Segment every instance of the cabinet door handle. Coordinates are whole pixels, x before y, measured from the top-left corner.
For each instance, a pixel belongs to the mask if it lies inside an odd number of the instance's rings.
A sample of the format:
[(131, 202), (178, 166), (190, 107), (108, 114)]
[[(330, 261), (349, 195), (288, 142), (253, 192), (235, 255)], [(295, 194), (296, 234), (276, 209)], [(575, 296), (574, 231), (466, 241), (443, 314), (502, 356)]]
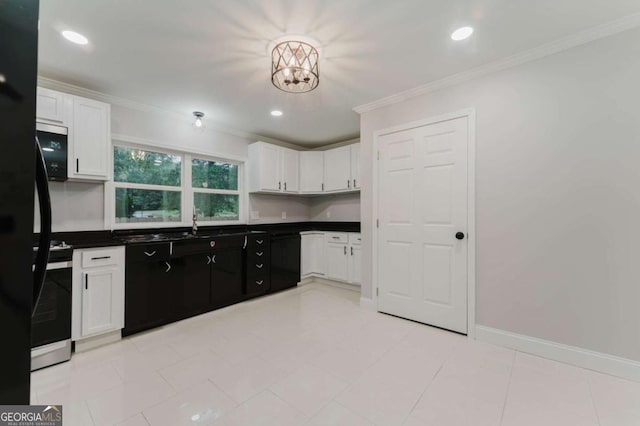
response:
[(344, 248), (344, 255), (348, 254), (347, 253), (347, 247), (346, 246), (342, 247)]
[(76, 161), (76, 173), (79, 173), (79, 158), (77, 158)]
[(263, 241), (264, 240), (256, 240), (256, 242), (258, 245), (262, 245)]
[(353, 182), (353, 187), (356, 188), (356, 179), (354, 179)]
[(286, 192), (287, 188), (287, 183), (285, 180), (284, 185), (284, 189)]
[(258, 285), (262, 285), (264, 280), (259, 280), (261, 281), (256, 281), (257, 286)]
[(169, 262), (165, 262), (165, 263), (167, 267), (167, 270), (166, 268), (165, 273), (167, 273), (171, 270), (171, 266)]
[(262, 269), (264, 264), (256, 264), (256, 266), (258, 269)]
[(350, 248), (351, 256), (353, 256), (353, 247)]
[(256, 252), (256, 255), (260, 257), (263, 255), (263, 252)]
[(348, 180), (348, 189), (352, 188), (351, 187), (351, 182), (352, 181)]
[(88, 274), (85, 274), (85, 289), (88, 290)]
[(211, 258), (211, 262), (215, 264), (216, 262), (215, 257), (216, 259), (216, 255), (213, 255)]
[(246, 249), (247, 244), (247, 240), (248, 240), (247, 236), (245, 235), (244, 239), (243, 250)]
[(321, 190), (324, 191), (324, 183), (322, 183), (321, 186)]
[(149, 257), (154, 256), (156, 253), (156, 251), (151, 252), (151, 253), (144, 251), (144, 254)]
[(281, 187), (281, 183), (279, 180), (279, 190), (283, 189)]
[(98, 260), (109, 259), (112, 257), (110, 256), (102, 256), (100, 257), (92, 257), (91, 260)]
[(211, 262), (211, 257), (209, 256), (207, 256), (208, 262), (207, 260), (207, 264), (208, 266)]
[(341, 238), (338, 236), (332, 236), (332, 239), (338, 240)]

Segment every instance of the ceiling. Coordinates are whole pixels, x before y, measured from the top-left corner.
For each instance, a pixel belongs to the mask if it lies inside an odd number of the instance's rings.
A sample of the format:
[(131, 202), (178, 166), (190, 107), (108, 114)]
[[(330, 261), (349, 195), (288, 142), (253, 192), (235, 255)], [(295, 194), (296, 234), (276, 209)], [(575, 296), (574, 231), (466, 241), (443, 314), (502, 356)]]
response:
[[(207, 122), (301, 145), (314, 146), (358, 137), (359, 119), (353, 107), (495, 61), (640, 11), (639, 0), (341, 0), (211, 0), (207, 1), (151, 0), (42, 0), (41, 4), (40, 51), (40, 75), (190, 116), (193, 110), (204, 111)], [(320, 86), (307, 94), (290, 94), (279, 91), (270, 82), (270, 42), (287, 34), (303, 35), (318, 40), (320, 53)], [(85, 35), (91, 40), (87, 46), (74, 45), (62, 38), (59, 31), (70, 28)], [(452, 30), (465, 25), (472, 25), (476, 31), (470, 39), (455, 43), (449, 38)], [(269, 116), (272, 109), (281, 109), (285, 114), (278, 118)]]

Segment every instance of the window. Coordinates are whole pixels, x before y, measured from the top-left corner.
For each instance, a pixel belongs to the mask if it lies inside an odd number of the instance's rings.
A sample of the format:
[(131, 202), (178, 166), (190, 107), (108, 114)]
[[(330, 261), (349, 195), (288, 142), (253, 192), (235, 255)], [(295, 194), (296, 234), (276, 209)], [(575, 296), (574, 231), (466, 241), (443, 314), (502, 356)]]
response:
[(115, 224), (167, 222), (182, 222), (182, 208), (181, 204), (182, 190), (181, 184), (182, 178), (182, 156), (146, 150), (118, 146), (114, 146)]
[(238, 221), (240, 217), (240, 195), (238, 182), (239, 172), (238, 164), (193, 158), (191, 164), (193, 203), (198, 220), (206, 222), (221, 221)]

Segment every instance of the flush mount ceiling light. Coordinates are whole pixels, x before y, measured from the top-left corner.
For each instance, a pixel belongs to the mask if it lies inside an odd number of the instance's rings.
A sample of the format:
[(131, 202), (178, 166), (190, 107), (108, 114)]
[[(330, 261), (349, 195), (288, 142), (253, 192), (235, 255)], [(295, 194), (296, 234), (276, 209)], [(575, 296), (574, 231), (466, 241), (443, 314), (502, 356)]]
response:
[(277, 44), (273, 49), (271, 54), (272, 60), (271, 78), (274, 86), (286, 92), (297, 93), (309, 92), (317, 87), (319, 83), (319, 76), (318, 63), (319, 55), (317, 49), (307, 43), (300, 41), (285, 41)]
[(454, 31), (451, 35), (451, 39), (455, 41), (460, 41), (466, 39), (472, 35), (474, 31), (473, 27), (466, 26), (458, 29)]
[(87, 38), (83, 35), (74, 31), (69, 30), (61, 31), (64, 38), (76, 44), (82, 45), (86, 45), (89, 42)]
[(279, 110), (272, 110), (270, 114), (275, 117), (279, 117), (283, 115), (283, 112)]
[(193, 114), (194, 115), (196, 119), (195, 120), (194, 125), (199, 128), (202, 127), (203, 124), (202, 119), (204, 116), (204, 112), (194, 111)]

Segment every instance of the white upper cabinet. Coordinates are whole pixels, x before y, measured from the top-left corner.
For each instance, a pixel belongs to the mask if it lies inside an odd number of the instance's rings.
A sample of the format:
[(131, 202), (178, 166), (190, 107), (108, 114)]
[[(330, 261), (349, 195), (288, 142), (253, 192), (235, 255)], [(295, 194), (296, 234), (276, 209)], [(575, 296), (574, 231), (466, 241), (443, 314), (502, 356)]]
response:
[(351, 150), (350, 146), (345, 146), (324, 151), (324, 192), (345, 191), (351, 189), (352, 182), (351, 179)]
[(300, 192), (305, 193), (317, 193), (323, 191), (324, 165), (324, 153), (321, 151), (303, 151), (299, 153), (300, 157)]
[(299, 152), (295, 150), (284, 148), (281, 149), (282, 167), (282, 188), (283, 192), (298, 193), (300, 189), (299, 180), (300, 167), (299, 160)]
[(74, 178), (94, 180), (108, 180), (109, 176), (110, 141), (110, 105), (105, 103), (73, 96), (73, 125), (70, 131), (70, 152), (69, 177)]
[(72, 112), (71, 99), (69, 95), (49, 89), (39, 87), (37, 88), (36, 111), (36, 119), (39, 121), (51, 122), (69, 127)]
[(68, 175), (69, 179), (93, 180), (104, 181), (110, 179), (109, 166), (111, 139), (111, 110), (109, 104), (64, 93), (44, 88), (37, 87), (36, 117), (37, 121), (65, 126), (68, 130)]
[(281, 164), (280, 147), (262, 142), (259, 142), (249, 145), (250, 179), (250, 192), (257, 192), (264, 191), (271, 192), (279, 192), (282, 188), (280, 176)]
[(316, 194), (343, 192), (359, 190), (360, 186), (360, 144), (354, 144), (331, 149), (324, 151), (298, 151), (263, 142), (257, 142), (249, 145), (250, 178), (249, 192), (263, 192), (301, 194)]
[(249, 145), (250, 179), (250, 192), (268, 192), (299, 193), (299, 155), (298, 151), (262, 142), (257, 142)]
[(358, 143), (356, 144), (350, 145), (350, 156), (351, 168), (350, 166), (351, 174), (351, 189), (360, 189), (360, 144)]

